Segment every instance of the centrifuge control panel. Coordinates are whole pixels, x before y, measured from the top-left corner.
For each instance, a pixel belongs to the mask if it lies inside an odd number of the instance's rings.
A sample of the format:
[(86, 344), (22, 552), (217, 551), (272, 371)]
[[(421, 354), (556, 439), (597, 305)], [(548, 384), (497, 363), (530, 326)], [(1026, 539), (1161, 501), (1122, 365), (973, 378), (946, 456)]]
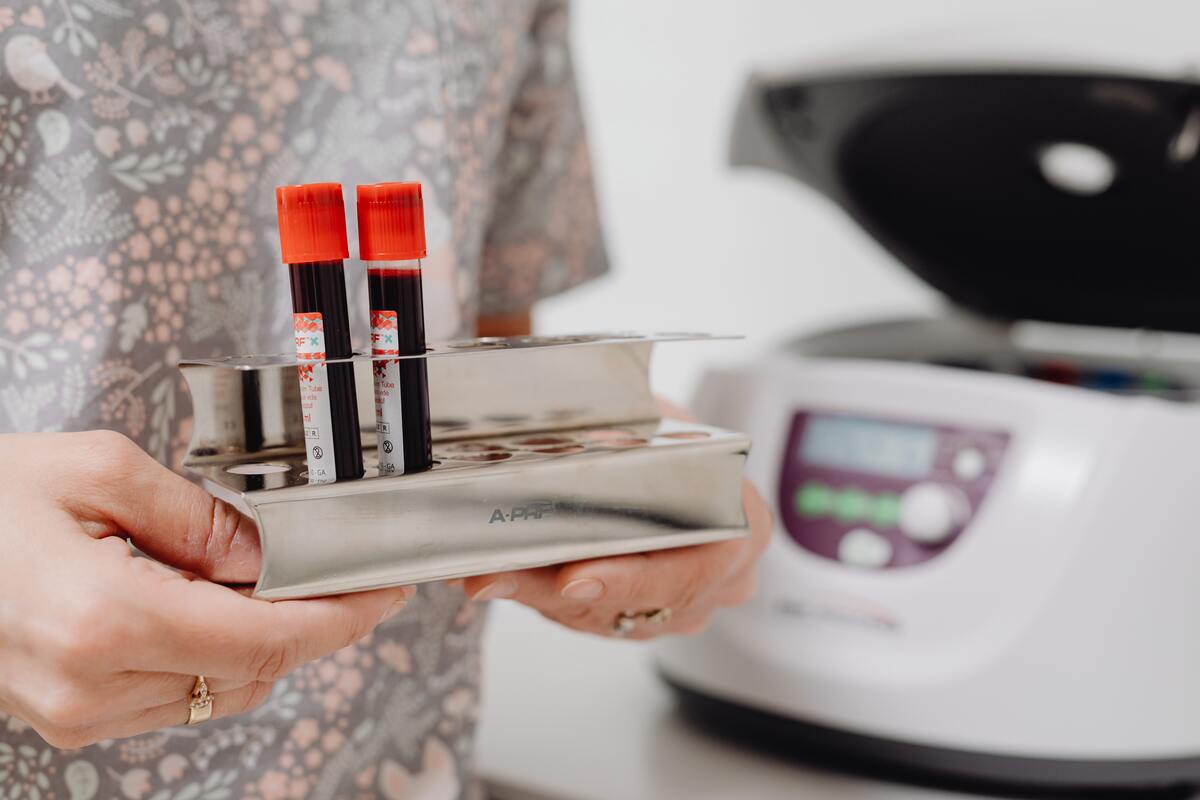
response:
[(861, 569), (879, 569), (909, 566), (928, 561), (944, 551), (967, 529), (991, 485), (1008, 444), (1007, 433), (834, 413), (799, 411), (793, 418), (781, 472), (779, 507), (781, 520), (791, 538), (808, 552)]

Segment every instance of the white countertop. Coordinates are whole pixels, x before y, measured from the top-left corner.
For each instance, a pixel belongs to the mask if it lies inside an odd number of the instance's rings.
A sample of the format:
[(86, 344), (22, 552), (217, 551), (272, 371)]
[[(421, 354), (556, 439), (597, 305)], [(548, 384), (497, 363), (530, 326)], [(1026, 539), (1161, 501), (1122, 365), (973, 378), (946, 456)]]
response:
[(493, 602), (484, 649), (484, 690), (478, 745), (478, 768), (496, 800), (756, 800), (792, 800), (798, 797), (826, 800), (966, 800), (966, 795), (893, 785), (845, 777), (789, 763), (717, 741), (689, 727), (674, 714), (671, 694), (653, 672), (650, 649), (644, 645), (577, 634), (548, 622), (529, 609), (503, 601)]

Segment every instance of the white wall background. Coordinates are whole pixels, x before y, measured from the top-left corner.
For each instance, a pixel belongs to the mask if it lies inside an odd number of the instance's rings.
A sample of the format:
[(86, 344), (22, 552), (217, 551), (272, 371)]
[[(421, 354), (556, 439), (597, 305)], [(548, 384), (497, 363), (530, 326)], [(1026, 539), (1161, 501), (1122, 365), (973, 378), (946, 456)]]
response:
[(685, 400), (706, 361), (746, 358), (798, 332), (861, 318), (926, 311), (937, 306), (939, 300), (827, 203), (779, 176), (727, 168), (726, 149), (733, 107), (744, 76), (754, 67), (801, 62), (825, 54), (899, 46), (925, 53), (924, 38), (931, 56), (949, 47), (963, 54), (1038, 54), (1039, 59), (1084, 56), (1085, 62), (1159, 68), (1173, 75), (1200, 61), (1200, 3), (1193, 0), (809, 0), (575, 0), (574, 42), (614, 271), (611, 276), (543, 304), (536, 322), (543, 331), (614, 330), (699, 330), (744, 333), (747, 342), (715, 345), (673, 345), (659, 349), (655, 376), (659, 389), (672, 399)]

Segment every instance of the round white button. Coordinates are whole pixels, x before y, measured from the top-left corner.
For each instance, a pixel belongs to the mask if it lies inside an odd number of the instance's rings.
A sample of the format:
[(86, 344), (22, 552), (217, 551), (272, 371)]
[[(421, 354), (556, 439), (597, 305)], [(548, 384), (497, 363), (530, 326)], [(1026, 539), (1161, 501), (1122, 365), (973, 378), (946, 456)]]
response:
[(838, 549), (839, 560), (851, 566), (872, 569), (886, 566), (892, 559), (893, 547), (887, 539), (873, 531), (865, 528), (857, 528), (846, 533), (839, 542)]
[(986, 456), (978, 449), (972, 446), (967, 446), (957, 451), (953, 460), (953, 469), (955, 476), (964, 481), (974, 481), (981, 477), (986, 470), (987, 462)]
[(953, 488), (933, 483), (921, 483), (911, 487), (903, 493), (900, 503), (899, 527), (908, 538), (923, 544), (938, 544), (947, 540), (966, 517), (969, 510), (964, 497)]

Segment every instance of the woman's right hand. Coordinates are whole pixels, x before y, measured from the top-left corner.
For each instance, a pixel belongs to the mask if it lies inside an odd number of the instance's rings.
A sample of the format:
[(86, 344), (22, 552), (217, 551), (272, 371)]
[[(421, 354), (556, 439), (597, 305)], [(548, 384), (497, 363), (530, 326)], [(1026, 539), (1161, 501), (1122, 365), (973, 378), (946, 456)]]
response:
[[(326, 598), (268, 603), (209, 580), (242, 583), (256, 579), (259, 562), (258, 536), (252, 523), (229, 506), (158, 464), (128, 439), (110, 431), (67, 434), (0, 434), (0, 705), (0, 709), (29, 724), (52, 746), (70, 748), (186, 723), (189, 697), (196, 675), (204, 675), (214, 696), (213, 718), (243, 713), (267, 699), (274, 681), (300, 665), (351, 644), (404, 605), (412, 590), (392, 589)], [(147, 554), (183, 573), (132, 553), (126, 538)]]

